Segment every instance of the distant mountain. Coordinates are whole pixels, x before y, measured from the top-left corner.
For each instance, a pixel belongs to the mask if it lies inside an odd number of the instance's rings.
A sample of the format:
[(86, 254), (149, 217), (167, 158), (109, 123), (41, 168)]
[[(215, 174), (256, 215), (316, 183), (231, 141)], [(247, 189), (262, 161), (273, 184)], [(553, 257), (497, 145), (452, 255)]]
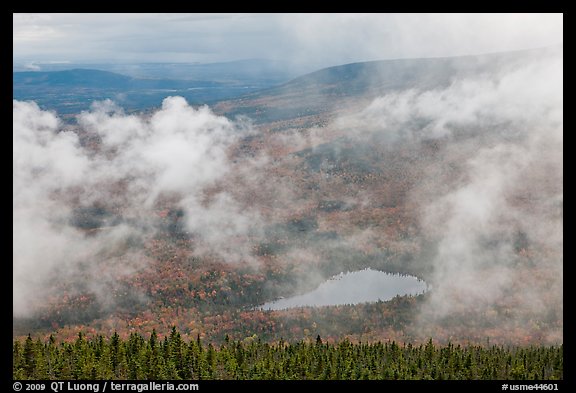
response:
[(307, 119), (322, 113), (330, 113), (352, 105), (363, 105), (377, 96), (411, 88), (422, 90), (446, 87), (459, 78), (504, 72), (510, 67), (525, 63), (528, 58), (543, 56), (559, 47), (481, 55), (437, 58), (383, 60), (334, 66), (291, 79), (294, 71), (282, 62), (258, 59), (243, 60), (232, 62), (206, 64), (160, 63), (91, 65), (100, 69), (79, 68), (56, 71), (71, 64), (44, 65), (54, 71), (13, 72), (13, 98), (24, 100), (34, 100), (46, 109), (54, 109), (63, 114), (71, 114), (87, 109), (92, 101), (111, 98), (129, 111), (147, 109), (158, 106), (167, 95), (183, 95), (192, 105), (211, 104), (217, 112), (228, 116), (247, 115), (257, 123), (264, 123), (300, 119), (304, 126), (314, 125)]
[(253, 118), (260, 123), (292, 119), (337, 110), (353, 101), (368, 100), (387, 93), (413, 88), (421, 91), (446, 87), (459, 78), (504, 72), (511, 67), (524, 63), (530, 58), (546, 55), (549, 51), (560, 50), (557, 48), (538, 49), (480, 55), (454, 57), (388, 60), (354, 63), (326, 68), (294, 79), (282, 85), (254, 92), (228, 102), (218, 104), (218, 110), (229, 115), (243, 114)]
[[(56, 64), (31, 64), (39, 71), (45, 72), (54, 71), (67, 71), (72, 69), (99, 70), (116, 73), (140, 79), (169, 79), (180, 80), (213, 81), (231, 83), (256, 84), (261, 87), (266, 87), (276, 84), (283, 83), (297, 76), (301, 75), (310, 70), (294, 69), (284, 62), (264, 59), (245, 59), (237, 61), (201, 64), (195, 63), (156, 63), (114, 64), (101, 63), (85, 64), (69, 64), (64, 63)], [(30, 64), (13, 64), (13, 72), (29, 71)]]
[(126, 76), (104, 71), (94, 70), (73, 69), (72, 70), (53, 72), (13, 72), (13, 85), (18, 87), (21, 86), (43, 86), (80, 87), (97, 87), (101, 88), (120, 87), (124, 87), (128, 86), (132, 78)]
[(181, 89), (193, 87), (210, 87), (219, 86), (220, 84), (216, 82), (206, 81), (190, 81), (162, 79), (145, 79), (135, 78), (106, 71), (87, 69), (74, 69), (70, 70), (49, 72), (13, 72), (13, 87), (18, 88), (27, 86), (42, 87), (60, 87), (83, 88), (114, 89)]
[(541, 56), (556, 49), (545, 48), (539, 49), (454, 57), (405, 59), (388, 60), (354, 63), (326, 68), (294, 79), (280, 86), (256, 93), (253, 96), (285, 94), (289, 92), (301, 91), (305, 89), (325, 94), (352, 95), (374, 93), (380, 93), (384, 90), (415, 88), (422, 90), (446, 86), (452, 82), (455, 78), (459, 78), (482, 74), (506, 71), (507, 67), (524, 63), (531, 58)]
[(63, 114), (72, 114), (88, 109), (91, 103), (96, 100), (112, 99), (129, 111), (137, 111), (159, 106), (164, 98), (176, 95), (183, 96), (192, 104), (204, 104), (224, 99), (228, 99), (271, 85), (267, 84), (254, 86), (248, 81), (219, 82), (210, 80), (185, 80), (150, 78), (137, 78), (108, 71), (89, 69), (72, 69), (59, 71), (17, 72), (13, 72), (13, 98), (20, 100), (35, 100), (43, 109), (51, 109)]

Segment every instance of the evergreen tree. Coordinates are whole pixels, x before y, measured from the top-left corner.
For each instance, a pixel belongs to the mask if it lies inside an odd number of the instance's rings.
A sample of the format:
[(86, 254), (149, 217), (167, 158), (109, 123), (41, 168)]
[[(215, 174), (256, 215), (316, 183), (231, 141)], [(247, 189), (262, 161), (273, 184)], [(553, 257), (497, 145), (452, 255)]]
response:
[(245, 342), (228, 340), (218, 348), (210, 342), (205, 349), (198, 338), (186, 344), (175, 327), (160, 343), (154, 330), (147, 342), (141, 335), (133, 334), (125, 341), (115, 332), (107, 342), (101, 335), (89, 341), (80, 333), (74, 343), (62, 343), (58, 345), (53, 336), (45, 343), (38, 339), (34, 342), (30, 335), (22, 342), (13, 342), (13, 378), (18, 379), (263, 379), (519, 379), (561, 379), (563, 375), (563, 346), (518, 348), (447, 345), (438, 347), (430, 340), (424, 345), (416, 347), (409, 344), (401, 347), (396, 343), (353, 344), (346, 340), (333, 344), (323, 343), (318, 336), (315, 343), (299, 342), (290, 344), (283, 341), (274, 346), (256, 339)]

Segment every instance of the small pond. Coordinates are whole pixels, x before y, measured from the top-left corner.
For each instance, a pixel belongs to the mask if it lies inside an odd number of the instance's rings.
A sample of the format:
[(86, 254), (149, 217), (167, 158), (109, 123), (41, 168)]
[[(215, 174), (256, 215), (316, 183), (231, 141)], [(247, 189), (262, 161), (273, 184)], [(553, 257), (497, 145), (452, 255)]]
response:
[(330, 278), (313, 291), (303, 294), (266, 303), (257, 308), (264, 310), (278, 310), (306, 306), (320, 306), (354, 304), (389, 300), (398, 295), (415, 295), (423, 293), (428, 289), (427, 283), (413, 276), (407, 275), (392, 274), (370, 269), (366, 269), (359, 271), (341, 273)]

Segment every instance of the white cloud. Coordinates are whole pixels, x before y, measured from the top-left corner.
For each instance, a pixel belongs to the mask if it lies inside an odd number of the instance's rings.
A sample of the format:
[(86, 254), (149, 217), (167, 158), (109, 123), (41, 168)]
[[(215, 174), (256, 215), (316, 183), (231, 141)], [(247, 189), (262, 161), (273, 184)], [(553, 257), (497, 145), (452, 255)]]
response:
[[(195, 253), (220, 256), (231, 262), (247, 261), (251, 257), (249, 248), (233, 246), (238, 238), (256, 232), (260, 224), (258, 214), (240, 205), (233, 195), (223, 192), (214, 192), (211, 199), (206, 199), (205, 191), (229, 174), (232, 167), (227, 150), (236, 140), (252, 131), (243, 122), (236, 123), (212, 113), (208, 107), (191, 108), (182, 97), (169, 97), (164, 100), (162, 108), (150, 116), (127, 115), (110, 101), (94, 104), (91, 110), (78, 115), (78, 125), (83, 132), (101, 136), (103, 143), (98, 151), (81, 145), (76, 133), (69, 131), (53, 113), (41, 111), (35, 103), (13, 101), (13, 155), (14, 309), (17, 316), (28, 314), (56, 288), (50, 284), (57, 276), (59, 283), (75, 277), (81, 271), (90, 278), (87, 283), (92, 289), (106, 288), (105, 281), (112, 280), (113, 274), (102, 276), (96, 273), (101, 265), (119, 259), (123, 262), (109, 267), (119, 277), (143, 266), (146, 260), (141, 250), (123, 251), (117, 256), (113, 251), (132, 238), (150, 238), (160, 226), (156, 203), (167, 195), (174, 201), (172, 207), (184, 209), (183, 226), (196, 241)], [(76, 224), (78, 209), (101, 206), (115, 213), (121, 221), (97, 232), (83, 230)], [(108, 300), (109, 294), (102, 292), (95, 295)], [(130, 258), (130, 252), (138, 254), (139, 258)]]
[[(430, 173), (410, 191), (410, 201), (419, 207), (421, 236), (437, 248), (433, 260), (432, 291), (424, 308), (423, 326), (432, 326), (432, 321), (474, 310), (480, 315), (497, 304), (514, 304), (511, 318), (521, 327), (522, 321), (518, 316), (544, 319), (548, 310), (562, 308), (563, 219), (561, 213), (563, 197), (563, 56), (561, 50), (527, 62), (520, 66), (502, 68), (493, 74), (460, 79), (456, 76), (450, 87), (425, 91), (414, 89), (391, 93), (377, 98), (363, 111), (340, 118), (335, 124), (343, 129), (354, 130), (357, 136), (382, 135), (384, 143), (418, 143), (423, 140), (438, 139), (444, 148), (434, 160), (427, 158)], [(525, 236), (531, 245), (535, 266), (539, 267), (538, 276), (526, 276), (529, 266), (517, 267), (518, 263), (528, 263), (518, 253), (518, 236)], [(501, 317), (489, 322), (502, 327), (511, 321)]]

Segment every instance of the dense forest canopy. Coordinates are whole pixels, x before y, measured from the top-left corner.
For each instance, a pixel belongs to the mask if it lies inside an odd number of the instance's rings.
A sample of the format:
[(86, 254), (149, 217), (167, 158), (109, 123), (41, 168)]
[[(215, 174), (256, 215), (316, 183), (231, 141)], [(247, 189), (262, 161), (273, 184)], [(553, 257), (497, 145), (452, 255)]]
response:
[(148, 339), (133, 333), (126, 341), (115, 334), (108, 339), (100, 336), (88, 340), (80, 333), (76, 341), (59, 343), (52, 337), (46, 342), (29, 337), (22, 341), (15, 341), (13, 347), (13, 375), (15, 379), (172, 379), (202, 380), (206, 379), (327, 380), (369, 379), (390, 380), (422, 379), (445, 380), (455, 379), (542, 380), (563, 379), (563, 346), (537, 347), (484, 346), (436, 345), (431, 340), (421, 345), (400, 345), (395, 342), (355, 343), (345, 340), (334, 344), (324, 343), (319, 335), (314, 340), (289, 343), (282, 340), (271, 344), (255, 339), (240, 341), (231, 340), (227, 337), (222, 345), (205, 344), (200, 339), (185, 341), (174, 327), (170, 334), (160, 339), (154, 330)]

